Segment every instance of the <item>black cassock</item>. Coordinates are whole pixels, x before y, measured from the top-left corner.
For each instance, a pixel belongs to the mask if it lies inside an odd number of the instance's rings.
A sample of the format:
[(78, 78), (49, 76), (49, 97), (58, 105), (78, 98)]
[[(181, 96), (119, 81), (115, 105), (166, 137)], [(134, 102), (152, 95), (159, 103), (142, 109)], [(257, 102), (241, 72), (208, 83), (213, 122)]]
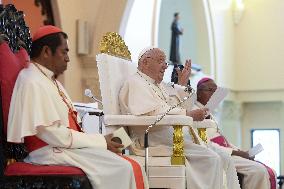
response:
[(171, 27), (172, 34), (171, 36), (171, 40), (170, 57), (170, 61), (174, 63), (175, 64), (181, 64), (180, 58), (179, 41), (179, 36), (182, 35), (182, 32), (177, 21), (173, 21)]

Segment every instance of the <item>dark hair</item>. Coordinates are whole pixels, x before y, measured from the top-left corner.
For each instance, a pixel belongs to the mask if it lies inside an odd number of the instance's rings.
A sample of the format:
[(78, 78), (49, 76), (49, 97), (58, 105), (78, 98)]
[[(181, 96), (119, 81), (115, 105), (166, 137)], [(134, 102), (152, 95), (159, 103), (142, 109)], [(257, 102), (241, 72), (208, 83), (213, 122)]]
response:
[(174, 17), (177, 17), (179, 14), (179, 12), (175, 12), (174, 15)]
[(51, 50), (53, 55), (55, 54), (57, 47), (61, 45), (61, 40), (60, 36), (63, 36), (64, 39), (66, 39), (68, 38), (67, 34), (63, 32), (58, 32), (60, 33), (55, 33), (48, 35), (45, 36), (33, 42), (32, 44), (30, 56), (32, 58), (38, 57), (40, 54), (44, 46), (48, 46)]

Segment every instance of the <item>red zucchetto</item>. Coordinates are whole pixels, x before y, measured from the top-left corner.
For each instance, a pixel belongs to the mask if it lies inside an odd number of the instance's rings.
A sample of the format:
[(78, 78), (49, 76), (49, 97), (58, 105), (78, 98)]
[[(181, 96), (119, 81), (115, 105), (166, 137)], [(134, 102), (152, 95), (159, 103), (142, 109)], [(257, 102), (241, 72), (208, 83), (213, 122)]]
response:
[(41, 38), (50, 34), (57, 33), (59, 33), (63, 31), (59, 28), (51, 25), (46, 25), (41, 27), (34, 33), (34, 34), (32, 38), (32, 40), (33, 42)]

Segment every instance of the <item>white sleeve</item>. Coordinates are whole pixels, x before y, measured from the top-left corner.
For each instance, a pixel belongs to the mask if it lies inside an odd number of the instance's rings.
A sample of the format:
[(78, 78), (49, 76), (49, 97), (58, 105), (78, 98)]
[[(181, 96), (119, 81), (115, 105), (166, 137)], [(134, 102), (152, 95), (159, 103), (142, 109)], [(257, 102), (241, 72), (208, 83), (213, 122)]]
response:
[(104, 136), (100, 134), (88, 134), (70, 129), (62, 125), (58, 124), (55, 123), (54, 125), (50, 126), (40, 126), (36, 129), (38, 129), (36, 136), (45, 142), (54, 147), (73, 148), (78, 148), (95, 147), (100, 148), (107, 149), (107, 145)]
[(233, 150), (232, 148), (224, 147), (217, 144), (213, 142), (211, 142), (210, 141), (211, 147), (216, 148), (223, 151), (224, 152), (225, 152), (229, 155), (231, 155)]
[[(179, 99), (181, 100), (191, 94), (187, 93), (189, 92), (185, 92), (185, 88), (187, 87), (175, 84), (174, 87), (174, 88), (177, 92)], [(193, 94), (190, 99), (186, 100), (181, 106), (188, 110), (189, 111), (191, 111), (193, 108), (194, 104), (196, 100), (196, 96), (197, 95)]]
[(229, 146), (230, 145), (232, 149), (237, 151), (241, 149), (240, 148), (229, 142)]
[[(155, 110), (149, 113), (149, 115), (158, 115), (163, 114), (172, 107), (170, 106), (165, 103), (164, 105), (163, 103), (163, 105), (159, 107)], [(173, 109), (167, 114), (170, 115), (186, 115), (186, 109), (181, 108), (177, 107)]]

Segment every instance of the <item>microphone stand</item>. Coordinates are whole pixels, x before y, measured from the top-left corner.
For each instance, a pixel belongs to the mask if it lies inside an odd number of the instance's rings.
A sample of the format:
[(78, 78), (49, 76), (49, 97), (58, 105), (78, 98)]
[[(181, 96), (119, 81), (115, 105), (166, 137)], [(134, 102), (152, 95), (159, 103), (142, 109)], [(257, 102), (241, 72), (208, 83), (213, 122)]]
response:
[(189, 92), (189, 95), (183, 98), (180, 102), (175, 105), (170, 107), (167, 111), (156, 119), (154, 123), (153, 123), (149, 126), (148, 127), (145, 132), (144, 136), (144, 140), (145, 156), (145, 171), (147, 175), (148, 181), (149, 179), (149, 170), (148, 166), (149, 152), (148, 147), (149, 149), (149, 130), (164, 118), (170, 111), (179, 106), (191, 97), (194, 93), (194, 89), (191, 88), (186, 91)]
[[(101, 112), (89, 112), (89, 115), (94, 115), (99, 116), (99, 133), (102, 134), (102, 128), (103, 118), (104, 114), (102, 110)], [(89, 89), (86, 90), (89, 90), (91, 94), (90, 95), (86, 95), (86, 92), (85, 95), (90, 98), (95, 102), (97, 102), (100, 103), (103, 107), (103, 105), (102, 101), (99, 100), (95, 98)]]
[(102, 101), (101, 101), (97, 99), (92, 95), (90, 98), (92, 98), (94, 101), (100, 103), (103, 107)]
[(101, 112), (89, 112), (89, 115), (94, 115), (99, 117), (99, 133), (102, 134), (102, 128), (103, 118), (104, 114), (103, 111)]

